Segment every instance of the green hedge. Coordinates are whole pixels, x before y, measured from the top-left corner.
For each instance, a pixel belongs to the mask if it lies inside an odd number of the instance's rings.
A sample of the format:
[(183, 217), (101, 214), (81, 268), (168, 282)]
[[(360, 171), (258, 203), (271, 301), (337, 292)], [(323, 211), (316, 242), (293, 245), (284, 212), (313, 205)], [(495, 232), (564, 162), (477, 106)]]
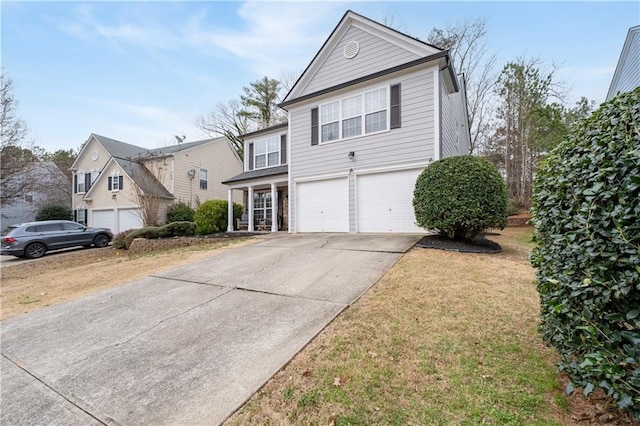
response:
[(468, 155), (447, 158), (431, 163), (418, 178), (415, 186), (413, 203), (417, 224), (427, 230), (434, 229), (451, 238), (464, 239), (472, 239), (479, 233), (488, 228), (502, 229), (506, 226), (507, 196), (505, 183), (494, 165), (483, 158)]
[[(226, 200), (208, 200), (199, 206), (194, 215), (194, 221), (196, 224), (196, 234), (200, 235), (204, 235), (227, 231), (228, 203)], [(234, 216), (233, 221), (234, 222), (241, 217), (243, 209), (240, 204), (234, 203), (233, 208), (233, 212)]]
[(621, 409), (629, 411), (640, 421), (640, 94), (640, 88), (623, 94), (604, 104), (570, 134), (565, 142), (552, 151), (538, 172), (534, 185), (532, 221), (535, 227), (534, 238), (537, 243), (531, 258), (537, 270), (537, 287), (541, 300), (541, 332), (546, 343), (555, 347), (561, 356), (559, 368), (567, 373), (571, 380), (567, 392), (579, 386), (586, 395), (599, 387), (615, 400)]
[(186, 203), (181, 201), (177, 201), (169, 205), (166, 212), (167, 216), (167, 223), (178, 222), (192, 222), (194, 217), (195, 211), (190, 205)]
[(177, 222), (172, 222), (160, 227), (158, 234), (159, 233), (160, 238), (173, 237), (187, 236), (191, 236), (195, 235), (196, 225), (194, 222), (186, 221), (181, 221)]
[(35, 220), (39, 221), (50, 220), (72, 220), (73, 216), (73, 212), (69, 207), (61, 205), (49, 205), (42, 208), (37, 214)]
[(131, 245), (132, 241), (136, 238), (156, 239), (160, 238), (160, 227), (145, 227), (143, 228), (136, 229), (126, 235), (124, 239), (125, 243), (125, 248), (128, 249)]

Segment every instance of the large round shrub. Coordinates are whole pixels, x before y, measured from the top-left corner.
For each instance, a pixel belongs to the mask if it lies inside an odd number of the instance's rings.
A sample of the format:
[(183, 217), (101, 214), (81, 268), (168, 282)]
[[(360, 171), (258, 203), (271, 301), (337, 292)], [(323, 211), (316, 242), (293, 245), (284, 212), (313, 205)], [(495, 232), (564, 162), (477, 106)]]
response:
[(552, 151), (538, 172), (534, 185), (532, 221), (535, 227), (534, 236), (537, 245), (532, 254), (532, 263), (537, 268), (537, 287), (541, 300), (541, 331), (546, 342), (555, 347), (561, 356), (559, 368), (567, 372), (571, 381), (567, 390), (580, 386), (587, 395), (600, 386), (615, 400), (620, 408), (631, 411), (640, 421), (640, 93), (639, 88), (632, 92), (623, 94), (604, 104), (570, 134), (565, 142)]
[[(208, 200), (198, 207), (194, 215), (194, 221), (196, 224), (196, 234), (201, 235), (205, 235), (220, 232), (224, 232), (227, 230), (228, 206), (228, 202), (225, 200)], [(243, 209), (240, 204), (234, 203), (233, 208), (234, 222), (241, 217)]]
[(72, 220), (73, 214), (70, 208), (66, 206), (60, 205), (49, 205), (42, 208), (36, 215), (35, 220), (39, 221), (48, 220)]
[(468, 155), (446, 158), (435, 162), (428, 166), (417, 179), (414, 195), (413, 203), (417, 224), (426, 229), (435, 229), (451, 238), (462, 239), (471, 239), (487, 228), (503, 229), (506, 225), (506, 215), (508, 199), (504, 181), (493, 164), (480, 157)]
[(166, 212), (167, 216), (167, 223), (178, 222), (192, 222), (194, 217), (195, 211), (190, 205), (182, 201), (178, 201), (169, 205)]

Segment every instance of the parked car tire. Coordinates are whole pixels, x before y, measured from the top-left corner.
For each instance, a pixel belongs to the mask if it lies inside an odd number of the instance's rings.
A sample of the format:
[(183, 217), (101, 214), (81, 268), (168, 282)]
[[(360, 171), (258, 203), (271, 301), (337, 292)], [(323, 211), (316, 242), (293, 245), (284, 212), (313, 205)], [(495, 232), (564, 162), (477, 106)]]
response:
[(110, 240), (108, 236), (103, 234), (98, 234), (94, 239), (93, 243), (95, 247), (100, 248), (106, 247), (109, 243)]
[(26, 258), (33, 259), (43, 257), (47, 250), (45, 245), (40, 243), (32, 243), (26, 247), (24, 251), (24, 255)]

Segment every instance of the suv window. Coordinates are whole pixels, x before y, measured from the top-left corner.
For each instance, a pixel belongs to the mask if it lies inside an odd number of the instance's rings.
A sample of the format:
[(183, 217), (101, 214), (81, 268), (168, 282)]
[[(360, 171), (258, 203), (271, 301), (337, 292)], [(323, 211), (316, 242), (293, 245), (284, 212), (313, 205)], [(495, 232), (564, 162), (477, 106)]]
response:
[(61, 229), (61, 227), (59, 223), (51, 223), (53, 224), (48, 224), (40, 225), (42, 231), (45, 232), (60, 231)]
[(84, 226), (80, 224), (76, 223), (66, 223), (66, 222), (60, 224), (63, 230), (79, 230), (84, 229)]
[(8, 226), (2, 233), (3, 237), (4, 236), (13, 231), (18, 228), (16, 227), (18, 226)]
[(41, 226), (35, 225), (37, 226), (30, 226), (25, 229), (25, 232), (35, 233), (37, 232), (41, 232)]

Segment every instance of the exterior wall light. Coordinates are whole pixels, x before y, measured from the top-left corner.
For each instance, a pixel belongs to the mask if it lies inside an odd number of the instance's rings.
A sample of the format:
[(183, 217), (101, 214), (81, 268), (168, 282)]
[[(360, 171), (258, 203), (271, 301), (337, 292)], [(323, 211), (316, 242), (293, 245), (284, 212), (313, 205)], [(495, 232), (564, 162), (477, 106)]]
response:
[(348, 154), (348, 158), (351, 160), (353, 160), (355, 156), (355, 152), (354, 151), (350, 151)]

